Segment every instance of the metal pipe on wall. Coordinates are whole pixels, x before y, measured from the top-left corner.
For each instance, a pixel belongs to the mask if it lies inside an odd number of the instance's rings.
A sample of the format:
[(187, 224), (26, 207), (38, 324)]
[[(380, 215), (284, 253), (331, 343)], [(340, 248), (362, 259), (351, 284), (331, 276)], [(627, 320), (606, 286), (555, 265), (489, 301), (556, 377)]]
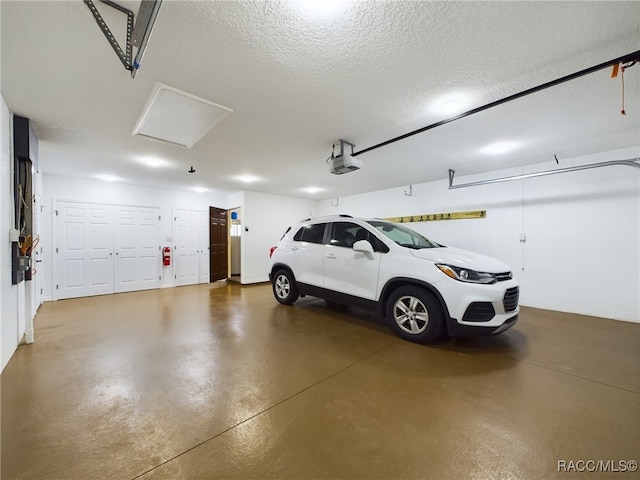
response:
[(463, 184), (453, 185), (455, 171), (449, 168), (449, 189), (453, 189), (470, 187), (490, 184), (509, 181), (536, 177), (577, 171), (604, 167), (611, 166), (630, 166), (640, 169), (640, 158), (634, 158), (636, 159), (618, 160), (590, 164), (563, 168), (539, 172), (535, 172), (531, 173), (485, 180)]

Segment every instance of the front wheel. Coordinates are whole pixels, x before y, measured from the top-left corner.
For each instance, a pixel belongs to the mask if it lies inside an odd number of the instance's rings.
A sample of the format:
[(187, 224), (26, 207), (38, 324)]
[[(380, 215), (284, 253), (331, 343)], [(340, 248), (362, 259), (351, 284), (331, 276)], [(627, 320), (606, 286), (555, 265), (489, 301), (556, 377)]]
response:
[(299, 295), (293, 276), (288, 270), (278, 270), (273, 277), (272, 284), (274, 296), (279, 303), (287, 305), (291, 305), (298, 299)]
[(436, 340), (443, 334), (444, 318), (443, 310), (437, 299), (429, 292), (422, 288), (414, 286), (406, 286), (399, 288), (392, 293), (387, 304), (387, 315), (389, 323), (394, 332), (404, 339), (418, 343), (428, 343)]

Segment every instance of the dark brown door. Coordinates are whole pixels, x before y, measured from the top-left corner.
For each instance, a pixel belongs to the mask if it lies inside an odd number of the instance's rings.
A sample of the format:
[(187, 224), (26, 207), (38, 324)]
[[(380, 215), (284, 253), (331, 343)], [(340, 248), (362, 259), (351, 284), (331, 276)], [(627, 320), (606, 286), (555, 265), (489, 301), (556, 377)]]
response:
[(228, 274), (228, 237), (227, 210), (218, 209), (214, 207), (210, 207), (209, 215), (210, 223), (210, 230), (209, 234), (210, 240), (210, 282), (227, 278)]

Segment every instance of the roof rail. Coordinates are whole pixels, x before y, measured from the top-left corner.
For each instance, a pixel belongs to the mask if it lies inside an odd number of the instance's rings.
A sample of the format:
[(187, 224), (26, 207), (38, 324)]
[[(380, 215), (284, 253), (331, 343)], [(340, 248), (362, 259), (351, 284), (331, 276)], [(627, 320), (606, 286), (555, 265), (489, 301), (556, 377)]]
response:
[(331, 215), (327, 215), (315, 217), (306, 218), (300, 221), (301, 222), (305, 222), (313, 220), (317, 220), (331, 218), (353, 218), (353, 216), (352, 215), (344, 214), (335, 214)]

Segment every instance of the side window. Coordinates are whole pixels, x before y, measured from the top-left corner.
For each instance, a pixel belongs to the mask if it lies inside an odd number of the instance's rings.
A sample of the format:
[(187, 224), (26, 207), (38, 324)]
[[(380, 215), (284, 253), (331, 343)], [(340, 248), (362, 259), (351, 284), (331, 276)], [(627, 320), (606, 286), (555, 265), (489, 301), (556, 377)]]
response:
[(334, 222), (331, 229), (330, 244), (335, 246), (339, 246), (348, 248), (352, 248), (354, 243), (360, 240), (366, 240), (370, 242), (374, 250), (375, 251), (385, 253), (389, 251), (388, 247), (375, 236), (366, 229), (356, 224), (349, 222)]
[(334, 222), (332, 225), (329, 245), (351, 248), (356, 240), (356, 234), (357, 230), (362, 229), (360, 226), (349, 222)]
[(306, 225), (300, 228), (294, 237), (294, 241), (303, 241), (311, 243), (323, 244), (323, 240), (326, 223), (322, 223), (320, 224), (316, 224)]

